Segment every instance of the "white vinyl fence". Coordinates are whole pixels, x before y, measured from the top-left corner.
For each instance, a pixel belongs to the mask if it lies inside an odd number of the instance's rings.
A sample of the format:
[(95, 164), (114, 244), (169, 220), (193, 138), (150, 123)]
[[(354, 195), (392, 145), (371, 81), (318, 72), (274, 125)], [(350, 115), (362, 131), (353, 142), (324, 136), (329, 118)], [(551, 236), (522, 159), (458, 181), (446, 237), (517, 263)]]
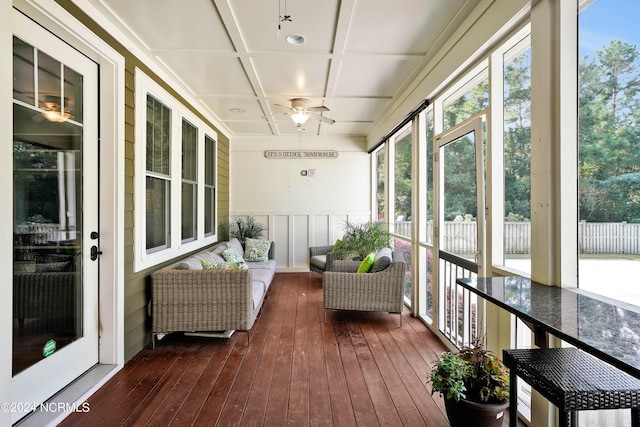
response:
[[(578, 232), (578, 246), (581, 254), (640, 254), (640, 224), (616, 223), (592, 223), (580, 222)], [(445, 238), (441, 243), (444, 250), (455, 253), (476, 253), (476, 227), (474, 222), (445, 222), (445, 230), (440, 234)], [(531, 230), (529, 222), (507, 222), (504, 229), (504, 246), (506, 254), (529, 254), (531, 243)], [(395, 225), (395, 233), (403, 236), (410, 237), (410, 221), (397, 221)], [(432, 229), (432, 223), (428, 222), (427, 227), (429, 233)]]

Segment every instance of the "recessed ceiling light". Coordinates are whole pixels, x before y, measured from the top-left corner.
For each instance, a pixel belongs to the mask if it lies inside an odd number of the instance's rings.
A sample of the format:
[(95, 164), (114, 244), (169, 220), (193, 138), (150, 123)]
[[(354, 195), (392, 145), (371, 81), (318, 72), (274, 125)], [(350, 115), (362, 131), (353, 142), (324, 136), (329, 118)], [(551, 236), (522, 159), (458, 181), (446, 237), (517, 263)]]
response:
[(285, 39), (289, 44), (294, 45), (300, 45), (305, 43), (306, 39), (304, 36), (297, 34), (290, 34), (285, 37)]
[(241, 108), (234, 107), (229, 109), (230, 112), (236, 114), (243, 114), (247, 111)]

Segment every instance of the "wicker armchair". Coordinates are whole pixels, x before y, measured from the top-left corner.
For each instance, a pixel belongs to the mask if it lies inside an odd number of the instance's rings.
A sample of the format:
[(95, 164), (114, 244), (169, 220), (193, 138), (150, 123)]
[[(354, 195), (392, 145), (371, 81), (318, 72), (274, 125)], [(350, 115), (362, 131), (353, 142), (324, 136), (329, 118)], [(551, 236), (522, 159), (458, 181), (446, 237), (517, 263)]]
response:
[[(325, 314), (325, 323), (327, 310), (381, 311), (400, 314), (400, 326), (402, 326), (402, 312), (404, 305), (404, 295), (406, 263), (402, 254), (396, 250), (393, 254), (392, 263), (381, 272), (357, 274), (354, 269), (359, 263), (351, 261), (334, 261), (334, 270), (325, 272), (322, 277)], [(343, 271), (335, 271), (336, 268)]]
[(309, 247), (309, 271), (318, 273), (322, 274), (326, 271), (330, 271), (332, 265), (333, 259), (333, 255), (331, 252), (333, 248), (333, 245), (323, 246)]

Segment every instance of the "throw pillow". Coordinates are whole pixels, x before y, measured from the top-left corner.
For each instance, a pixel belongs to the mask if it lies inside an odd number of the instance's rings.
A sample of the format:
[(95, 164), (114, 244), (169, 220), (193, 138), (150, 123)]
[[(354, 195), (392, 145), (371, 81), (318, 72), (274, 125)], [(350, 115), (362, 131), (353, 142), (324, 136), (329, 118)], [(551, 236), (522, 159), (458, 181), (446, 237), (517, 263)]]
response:
[(392, 252), (390, 248), (383, 248), (376, 254), (374, 262), (370, 272), (375, 273), (382, 271), (387, 268), (391, 264), (392, 258)]
[(244, 257), (246, 261), (263, 262), (268, 261), (268, 253), (272, 243), (272, 241), (266, 240), (262, 240), (247, 238), (245, 244), (245, 250)]
[(357, 273), (368, 273), (371, 269), (373, 265), (375, 258), (375, 253), (369, 253), (365, 258), (360, 265), (357, 271)]
[(240, 269), (248, 269), (246, 262), (240, 253), (236, 249), (232, 248), (226, 248), (222, 254), (225, 260), (234, 263)]
[(230, 261), (224, 261), (206, 260), (202, 259), (201, 262), (203, 270), (220, 270), (237, 269), (236, 265)]

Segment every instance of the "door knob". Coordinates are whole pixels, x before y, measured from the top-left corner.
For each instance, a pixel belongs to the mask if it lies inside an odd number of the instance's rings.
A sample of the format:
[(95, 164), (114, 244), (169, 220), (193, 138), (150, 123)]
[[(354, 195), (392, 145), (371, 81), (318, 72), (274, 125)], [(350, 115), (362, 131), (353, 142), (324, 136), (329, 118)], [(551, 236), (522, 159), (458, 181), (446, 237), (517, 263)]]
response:
[(90, 253), (90, 257), (92, 261), (93, 261), (97, 260), (98, 256), (102, 254), (102, 251), (99, 250), (97, 246), (95, 246), (95, 245), (91, 247)]

